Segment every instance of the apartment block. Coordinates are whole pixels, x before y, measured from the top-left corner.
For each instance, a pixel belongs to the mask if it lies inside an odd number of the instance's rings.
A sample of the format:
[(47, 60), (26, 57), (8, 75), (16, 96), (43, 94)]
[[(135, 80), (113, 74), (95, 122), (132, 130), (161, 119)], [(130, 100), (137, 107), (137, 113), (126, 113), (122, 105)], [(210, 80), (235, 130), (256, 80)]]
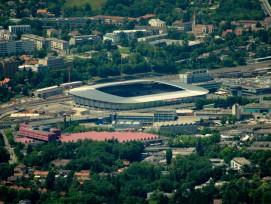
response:
[(49, 42), (46, 38), (39, 36), (31, 34), (23, 34), (21, 37), (22, 40), (26, 40), (33, 41), (34, 44), (36, 49), (39, 50), (43, 48), (47, 48), (49, 44)]
[(0, 40), (16, 40), (17, 36), (15, 34), (11, 34), (8, 30), (3, 29), (1, 30), (0, 31)]
[(101, 40), (101, 38), (97, 35), (78, 35), (80, 36), (75, 36), (71, 37), (71, 39), (69, 41), (69, 45), (76, 45), (88, 43), (95, 43)]
[(12, 77), (18, 70), (19, 62), (17, 60), (11, 59), (5, 59), (0, 61), (0, 75), (6, 77)]
[(29, 33), (31, 30), (31, 26), (29, 25), (12, 25), (8, 27), (10, 33), (13, 34), (17, 34), (18, 32), (25, 33)]
[(48, 39), (50, 42), (50, 46), (52, 50), (59, 51), (64, 51), (69, 49), (69, 42), (67, 41), (62, 40), (55, 38), (48, 38)]
[(33, 52), (34, 50), (34, 45), (33, 41), (21, 40), (19, 41), (12, 41), (0, 42), (0, 56), (2, 56), (6, 54), (11, 54), (26, 53)]
[(48, 57), (41, 59), (38, 60), (38, 64), (45, 65), (43, 66), (48, 66), (50, 68), (62, 68), (67, 65), (66, 64), (64, 57), (63, 59), (63, 57), (59, 57), (49, 56)]

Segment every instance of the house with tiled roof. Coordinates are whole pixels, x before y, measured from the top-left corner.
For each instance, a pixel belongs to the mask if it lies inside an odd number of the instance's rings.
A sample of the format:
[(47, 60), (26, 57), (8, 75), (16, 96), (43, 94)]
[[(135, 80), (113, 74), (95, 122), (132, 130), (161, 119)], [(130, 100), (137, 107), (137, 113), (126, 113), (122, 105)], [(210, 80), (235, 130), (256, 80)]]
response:
[(74, 175), (74, 179), (78, 180), (79, 181), (86, 181), (91, 180), (90, 177), (90, 171), (88, 170), (82, 170), (79, 172), (75, 172)]
[(47, 176), (49, 172), (47, 171), (40, 171), (36, 170), (35, 172), (34, 170), (34, 177), (36, 178), (40, 178), (40, 177), (44, 178), (47, 177)]

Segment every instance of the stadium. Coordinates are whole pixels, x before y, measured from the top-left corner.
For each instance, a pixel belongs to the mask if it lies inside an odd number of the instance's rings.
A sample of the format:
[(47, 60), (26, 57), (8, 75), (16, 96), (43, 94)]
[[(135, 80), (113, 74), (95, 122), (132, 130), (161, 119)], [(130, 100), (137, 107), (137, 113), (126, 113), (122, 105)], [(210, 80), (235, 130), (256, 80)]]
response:
[(173, 105), (196, 101), (194, 99), (205, 98), (208, 90), (193, 85), (175, 82), (162, 81), (150, 80), (130, 80), (132, 81), (117, 82), (111, 83), (99, 84), (77, 88), (70, 90), (69, 94), (72, 100), (78, 105), (95, 108), (102, 110), (128, 110), (148, 108), (152, 107)]

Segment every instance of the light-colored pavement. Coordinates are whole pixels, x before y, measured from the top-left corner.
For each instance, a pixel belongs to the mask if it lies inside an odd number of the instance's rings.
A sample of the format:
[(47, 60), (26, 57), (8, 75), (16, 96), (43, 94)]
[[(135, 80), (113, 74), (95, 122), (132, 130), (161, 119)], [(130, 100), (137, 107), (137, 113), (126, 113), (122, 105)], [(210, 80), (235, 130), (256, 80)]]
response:
[(13, 149), (10, 145), (4, 131), (2, 129), (0, 132), (3, 136), (5, 144), (5, 147), (8, 151), (10, 156), (9, 164), (12, 164), (17, 163), (17, 159), (15, 153), (14, 155), (14, 151)]

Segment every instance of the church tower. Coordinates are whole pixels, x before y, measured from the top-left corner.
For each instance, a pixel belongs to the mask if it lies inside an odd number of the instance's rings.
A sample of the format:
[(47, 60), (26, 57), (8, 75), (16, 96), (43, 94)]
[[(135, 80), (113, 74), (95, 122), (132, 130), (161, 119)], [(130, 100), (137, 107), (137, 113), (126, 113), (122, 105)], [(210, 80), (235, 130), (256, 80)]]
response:
[(192, 31), (194, 31), (196, 26), (196, 12), (194, 9), (194, 12), (192, 22)]

